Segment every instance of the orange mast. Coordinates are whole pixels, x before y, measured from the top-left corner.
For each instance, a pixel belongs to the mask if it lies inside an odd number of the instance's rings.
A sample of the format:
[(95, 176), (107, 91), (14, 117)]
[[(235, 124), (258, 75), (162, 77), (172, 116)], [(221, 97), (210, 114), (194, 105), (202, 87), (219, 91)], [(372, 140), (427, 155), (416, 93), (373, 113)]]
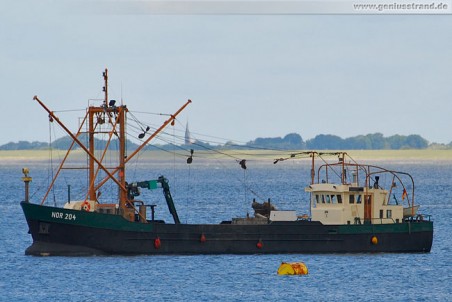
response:
[[(88, 148), (78, 139), (82, 125), (75, 135), (62, 123), (56, 115), (41, 102), (37, 96), (33, 97), (49, 114), (49, 116), (61, 126), (73, 140), (72, 147), (75, 142), (85, 151), (88, 156), (88, 186), (87, 199), (92, 200), (97, 200), (97, 191), (110, 179), (116, 183), (119, 187), (119, 208), (126, 209), (126, 205), (131, 203), (128, 199), (126, 184), (126, 173), (125, 164), (144, 148), (146, 144), (165, 128), (168, 124), (173, 123), (177, 116), (192, 100), (189, 100), (167, 120), (128, 157), (126, 155), (126, 113), (129, 111), (125, 105), (116, 106), (114, 101), (109, 101), (108, 96), (108, 68), (103, 72), (104, 82), (104, 98), (102, 106), (90, 106), (87, 111), (84, 121), (88, 121)], [(103, 164), (103, 160), (114, 133), (118, 139), (119, 145), (118, 164), (116, 167), (107, 169)], [(106, 122), (106, 118), (111, 126), (109, 133), (109, 138), (103, 154), (98, 159), (95, 155), (96, 150), (95, 141), (95, 135), (103, 132), (96, 128)], [(96, 184), (95, 183), (99, 170), (103, 170), (107, 175), (100, 183)], [(58, 173), (61, 169), (65, 160), (69, 154), (70, 148), (59, 168)], [(117, 172), (117, 177), (114, 176)]]
[(59, 119), (54, 113), (47, 108), (37, 96), (33, 96), (35, 97), (33, 99), (37, 101), (49, 114), (53, 119), (53, 120), (57, 122), (80, 147), (87, 153), (90, 158), (94, 160), (94, 162), (98, 164), (101, 169), (104, 170), (107, 175), (120, 186), (122, 190), (126, 191), (126, 188), (123, 186), (121, 184), (108, 170), (94, 155), (89, 149), (85, 147), (83, 143), (73, 134), (70, 131)]
[[(140, 151), (144, 148), (149, 141), (150, 141), (162, 131), (166, 126), (174, 121), (179, 113), (183, 110), (184, 110), (186, 106), (191, 103), (191, 102), (190, 98), (181, 108), (173, 114), (171, 115), (169, 119), (164, 122), (153, 134), (149, 136), (149, 138), (145, 141), (133, 152), (125, 158), (123, 158), (125, 164), (130, 160)], [(108, 177), (105, 177), (95, 188), (96, 190), (100, 188), (107, 180), (108, 182)], [(119, 167), (112, 171), (113, 174), (119, 171), (120, 169)]]

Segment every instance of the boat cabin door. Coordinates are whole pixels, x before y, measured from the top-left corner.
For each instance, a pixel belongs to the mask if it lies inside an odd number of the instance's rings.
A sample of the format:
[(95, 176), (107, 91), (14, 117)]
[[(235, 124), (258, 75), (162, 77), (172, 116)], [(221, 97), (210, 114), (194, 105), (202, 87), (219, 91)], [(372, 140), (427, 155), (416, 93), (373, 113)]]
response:
[(372, 195), (368, 194), (364, 195), (364, 222), (367, 223), (371, 223), (372, 213)]

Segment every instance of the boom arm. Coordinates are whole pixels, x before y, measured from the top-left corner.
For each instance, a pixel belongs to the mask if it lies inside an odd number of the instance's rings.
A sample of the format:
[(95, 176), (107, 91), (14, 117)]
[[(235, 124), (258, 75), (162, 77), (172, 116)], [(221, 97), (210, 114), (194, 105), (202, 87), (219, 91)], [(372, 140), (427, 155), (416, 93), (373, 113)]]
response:
[(164, 196), (170, 212), (173, 217), (175, 224), (180, 224), (180, 220), (177, 213), (172, 196), (171, 195), (169, 186), (168, 181), (164, 176), (160, 176), (157, 180), (151, 180), (138, 182), (129, 184), (128, 187), (129, 195), (138, 196), (139, 192), (136, 188), (145, 188), (150, 190), (155, 189), (162, 186)]

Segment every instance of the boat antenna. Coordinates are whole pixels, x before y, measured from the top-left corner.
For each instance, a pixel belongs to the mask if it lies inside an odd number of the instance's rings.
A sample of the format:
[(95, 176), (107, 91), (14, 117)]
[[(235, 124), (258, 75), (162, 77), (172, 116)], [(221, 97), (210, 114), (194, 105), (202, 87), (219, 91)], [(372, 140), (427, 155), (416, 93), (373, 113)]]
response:
[(104, 73), (103, 71), (104, 85), (103, 89), (104, 93), (104, 107), (107, 107), (108, 103), (108, 70), (106, 67)]
[(121, 107), (123, 104), (123, 84), (121, 80)]

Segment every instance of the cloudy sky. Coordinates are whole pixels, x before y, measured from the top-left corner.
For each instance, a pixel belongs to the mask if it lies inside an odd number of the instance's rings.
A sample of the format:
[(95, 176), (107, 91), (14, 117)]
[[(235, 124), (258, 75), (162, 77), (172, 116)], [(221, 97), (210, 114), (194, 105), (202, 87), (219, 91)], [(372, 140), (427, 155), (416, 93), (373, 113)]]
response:
[[(180, 117), (181, 125), (189, 121), (191, 131), (245, 143), (257, 137), (276, 137), (296, 132), (306, 140), (321, 134), (331, 134), (345, 137), (380, 132), (386, 136), (418, 134), (431, 142), (448, 143), (452, 141), (452, 15), (346, 15), (342, 14), (260, 15), (221, 14), (217, 15), (158, 15), (135, 9), (124, 11), (102, 11), (102, 7), (108, 8), (109, 0), (97, 7), (85, 6), (86, 1), (57, 2), (51, 1), (2, 1), (0, 13), (0, 79), (2, 113), (0, 137), (0, 145), (21, 140), (48, 141), (48, 116), (32, 98), (37, 95), (53, 110), (84, 109), (89, 99), (102, 97), (102, 70), (109, 68), (111, 98), (123, 99), (131, 110), (168, 113), (175, 112), (188, 98), (194, 101)], [(75, 119), (66, 121), (75, 131)]]

